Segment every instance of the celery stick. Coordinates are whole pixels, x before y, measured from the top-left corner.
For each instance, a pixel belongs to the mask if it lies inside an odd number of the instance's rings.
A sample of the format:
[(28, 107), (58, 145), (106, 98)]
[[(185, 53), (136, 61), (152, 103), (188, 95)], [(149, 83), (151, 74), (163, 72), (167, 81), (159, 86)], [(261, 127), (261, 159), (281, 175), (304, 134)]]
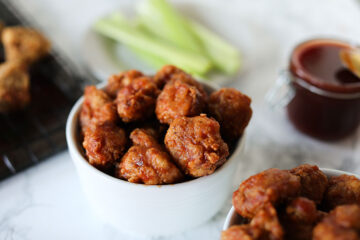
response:
[[(147, 52), (145, 52), (140, 49), (132, 47), (130, 47), (131, 51), (133, 51), (136, 56), (137, 56), (144, 61), (148, 63), (148, 64), (156, 69), (158, 69), (164, 66), (165, 65), (170, 64), (170, 63), (163, 59), (157, 56), (152, 55)], [(185, 67), (181, 67), (183, 70), (195, 76), (196, 77), (203, 79), (208, 79), (205, 75), (197, 72), (192, 69), (186, 68), (186, 65)]]
[[(135, 30), (142, 34), (149, 36), (150, 33), (147, 30), (141, 22), (132, 22), (125, 18), (121, 13), (117, 12), (110, 15), (107, 19), (113, 23), (119, 25), (117, 26), (131, 31), (131, 28), (135, 28)], [(137, 56), (141, 59), (146, 62), (151, 66), (152, 66), (157, 69), (167, 64), (170, 64), (170, 62), (158, 56), (142, 50), (136, 47), (132, 47), (128, 46), (135, 54)], [(202, 74), (197, 72), (191, 68), (188, 68), (188, 66), (182, 66), (181, 68), (186, 71), (190, 73), (199, 75), (200, 76), (205, 76)], [(154, 36), (151, 37), (154, 38)]]
[(169, 63), (157, 56), (152, 55), (147, 52), (142, 51), (142, 50), (135, 47), (130, 47), (131, 51), (135, 53), (135, 55), (141, 59), (145, 62), (156, 69), (158, 69), (167, 64)]
[(130, 26), (123, 26), (126, 24), (118, 23), (118, 25), (114, 19), (102, 19), (95, 23), (94, 27), (96, 31), (106, 36), (115, 40), (123, 43), (131, 47), (134, 47), (155, 56), (157, 56), (167, 61), (171, 64), (173, 64), (185, 69), (192, 69), (192, 71), (202, 74), (206, 73), (211, 67), (211, 61), (203, 56), (196, 54), (184, 51), (163, 42), (157, 41), (149, 36), (138, 31), (134, 28)]
[(147, 29), (155, 35), (164, 39), (177, 46), (190, 51), (197, 53), (204, 53), (203, 49), (201, 44), (189, 27), (184, 21), (183, 17), (165, 0), (144, 0), (138, 5), (137, 12)]
[(198, 37), (201, 41), (209, 56), (213, 62), (216, 67), (222, 71), (228, 74), (234, 74), (240, 69), (241, 65), (241, 57), (239, 52), (237, 49), (226, 42), (217, 35), (198, 23), (189, 20), (189, 24), (193, 31)]

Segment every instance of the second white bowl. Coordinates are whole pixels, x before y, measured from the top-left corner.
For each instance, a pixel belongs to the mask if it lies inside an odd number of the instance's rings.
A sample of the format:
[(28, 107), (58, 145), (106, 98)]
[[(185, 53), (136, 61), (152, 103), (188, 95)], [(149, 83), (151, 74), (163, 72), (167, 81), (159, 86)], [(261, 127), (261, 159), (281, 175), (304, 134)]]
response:
[[(228, 213), (223, 226), (223, 230), (227, 230), (229, 228), (233, 225), (239, 224), (240, 221), (241, 223), (241, 218), (237, 213), (234, 208), (233, 206)], [(355, 174), (343, 171), (333, 169), (321, 168), (320, 170), (324, 172), (324, 173), (327, 177), (338, 176), (345, 174), (354, 176), (360, 179), (360, 176)]]

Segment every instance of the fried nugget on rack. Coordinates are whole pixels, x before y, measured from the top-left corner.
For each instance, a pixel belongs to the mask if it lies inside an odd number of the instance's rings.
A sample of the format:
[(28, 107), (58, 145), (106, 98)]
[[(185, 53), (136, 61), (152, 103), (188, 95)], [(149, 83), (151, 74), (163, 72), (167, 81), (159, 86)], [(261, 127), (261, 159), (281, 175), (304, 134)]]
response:
[(35, 30), (29, 28), (18, 26), (13, 27), (4, 27), (2, 34), (2, 42), (4, 46), (5, 52), (6, 61), (21, 61), (27, 65), (32, 63), (43, 57), (49, 53), (51, 47), (50, 43), (42, 34)]
[(5, 27), (5, 25), (1, 20), (0, 22), (0, 41), (1, 43), (1, 38), (2, 32)]
[(14, 61), (12, 62), (7, 62), (0, 64), (0, 112), (8, 112), (21, 109), (28, 105), (30, 101), (30, 83), (29, 76), (27, 72), (19, 62)]

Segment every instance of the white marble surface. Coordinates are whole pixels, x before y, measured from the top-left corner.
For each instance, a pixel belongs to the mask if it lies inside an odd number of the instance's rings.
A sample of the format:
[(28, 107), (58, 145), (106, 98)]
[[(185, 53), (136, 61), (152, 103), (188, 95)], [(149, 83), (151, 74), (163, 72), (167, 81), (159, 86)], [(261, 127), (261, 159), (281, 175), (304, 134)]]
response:
[[(300, 1), (278, 0), (207, 0), (195, 1), (176, 1), (189, 6), (192, 13), (201, 17), (207, 16), (212, 19), (213, 27), (244, 51), (245, 70), (238, 80), (231, 84), (245, 92), (253, 98), (254, 115), (248, 130), (247, 150), (239, 165), (238, 181), (261, 170), (271, 167), (289, 168), (304, 162), (314, 163), (322, 166), (360, 173), (360, 129), (351, 137), (336, 143), (325, 143), (311, 139), (296, 132), (286, 119), (283, 112), (270, 110), (264, 102), (264, 95), (273, 84), (280, 70), (285, 66), (290, 49), (299, 41), (314, 36), (333, 36), (359, 41), (360, 4), (352, 0), (306, 0)], [(92, 214), (81, 191), (81, 188), (68, 152), (64, 152), (33, 168), (7, 180), (0, 182), (0, 239), (133, 239), (98, 221)], [(13, 0), (35, 19), (43, 30), (62, 51), (76, 64), (80, 67), (82, 61), (80, 51), (82, 36), (95, 18), (124, 4), (137, 1), (105, 0), (101, 1), (93, 0)], [(219, 214), (206, 224), (179, 235), (160, 239), (180, 240), (201, 239), (219, 239), (220, 230), (230, 203), (230, 198), (228, 203)], [(227, 19), (220, 19), (215, 15), (206, 10), (214, 7), (226, 12)], [(219, 29), (222, 21), (228, 21), (228, 27)], [(168, 224), (177, 224), (175, 219)]]

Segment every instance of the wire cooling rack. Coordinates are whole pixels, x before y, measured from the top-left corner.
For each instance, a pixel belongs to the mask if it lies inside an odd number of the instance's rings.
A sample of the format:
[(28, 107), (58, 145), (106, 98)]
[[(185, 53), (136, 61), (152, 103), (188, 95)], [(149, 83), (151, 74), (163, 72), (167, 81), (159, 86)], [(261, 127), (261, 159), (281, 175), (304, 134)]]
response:
[[(75, 101), (81, 94), (84, 81), (80, 78), (74, 69), (59, 55), (57, 51), (52, 51), (51, 55), (43, 59), (32, 66), (30, 70), (31, 88), (31, 103), (27, 108), (21, 111), (9, 114), (0, 114), (0, 180), (8, 177), (34, 165), (52, 155), (66, 148), (65, 131), (65, 125), (68, 114)], [(21, 14), (8, 0), (0, 0), (0, 20), (7, 25), (23, 25), (36, 27), (26, 19)], [(0, 45), (0, 63), (4, 61), (4, 50)]]

